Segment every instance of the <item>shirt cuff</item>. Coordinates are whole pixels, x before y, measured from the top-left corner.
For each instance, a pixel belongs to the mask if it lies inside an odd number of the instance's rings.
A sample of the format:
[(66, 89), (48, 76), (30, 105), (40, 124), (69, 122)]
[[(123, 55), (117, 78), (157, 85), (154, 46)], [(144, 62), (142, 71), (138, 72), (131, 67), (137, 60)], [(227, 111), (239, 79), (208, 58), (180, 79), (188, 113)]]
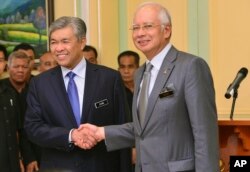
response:
[(69, 143), (73, 143), (72, 138), (72, 136), (71, 136), (74, 129), (74, 128), (70, 130), (68, 139), (69, 141)]

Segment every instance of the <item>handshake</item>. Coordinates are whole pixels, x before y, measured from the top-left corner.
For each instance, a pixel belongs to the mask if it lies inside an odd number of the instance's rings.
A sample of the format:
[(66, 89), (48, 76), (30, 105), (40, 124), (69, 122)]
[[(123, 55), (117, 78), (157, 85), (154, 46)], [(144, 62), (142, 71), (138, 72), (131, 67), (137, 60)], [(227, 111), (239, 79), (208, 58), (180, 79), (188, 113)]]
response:
[(90, 124), (81, 124), (78, 129), (73, 129), (72, 133), (71, 134), (71, 138), (74, 145), (79, 147), (83, 149), (90, 149), (96, 145), (99, 142), (105, 139), (104, 127), (98, 127), (94, 125)]

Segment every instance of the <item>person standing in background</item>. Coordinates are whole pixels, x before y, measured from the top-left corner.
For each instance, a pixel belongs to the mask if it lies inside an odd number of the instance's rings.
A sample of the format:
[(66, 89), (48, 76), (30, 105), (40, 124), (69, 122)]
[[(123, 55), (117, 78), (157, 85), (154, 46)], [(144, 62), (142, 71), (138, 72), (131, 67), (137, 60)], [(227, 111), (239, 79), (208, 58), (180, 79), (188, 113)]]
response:
[(25, 53), (30, 59), (30, 71), (31, 69), (30, 75), (27, 79), (27, 82), (29, 82), (31, 78), (32, 77), (33, 77), (32, 73), (31, 73), (33, 69), (34, 71), (35, 65), (35, 59), (36, 55), (35, 50), (30, 44), (26, 43), (21, 43), (17, 45), (16, 45), (13, 50), (13, 52), (16, 51), (21, 51)]
[[(131, 110), (131, 115), (132, 113), (132, 101), (134, 89), (134, 76), (135, 72), (138, 68), (140, 59), (139, 54), (133, 51), (128, 50), (123, 52), (118, 55), (118, 70), (120, 73), (122, 77), (123, 82), (125, 86), (126, 93), (129, 106)], [(131, 119), (130, 122), (132, 121), (132, 117), (129, 119)]]
[(17, 96), (15, 90), (10, 87), (6, 82), (6, 79), (2, 80), (0, 80), (0, 137), (1, 141), (0, 150), (0, 167), (1, 171), (6, 172), (23, 172), (25, 171), (22, 159), (21, 151), (20, 146), (20, 133), (22, 129), (21, 122), (21, 118)]
[[(135, 12), (131, 29), (132, 31), (132, 37), (135, 45), (147, 58), (146, 63), (138, 69), (135, 75), (135, 85), (133, 101), (133, 122), (122, 125), (117, 125), (101, 127), (97, 127), (90, 124), (83, 125), (77, 130), (92, 130), (92, 132), (88, 132), (90, 136), (94, 136), (99, 141), (105, 139), (107, 150), (112, 151), (122, 148), (130, 147), (136, 144), (136, 172), (153, 172), (151, 171), (164, 172), (180, 171), (191, 172), (219, 172), (219, 147), (218, 134), (217, 113), (215, 101), (215, 92), (211, 72), (206, 62), (201, 58), (178, 50), (169, 42), (172, 34), (172, 27), (171, 18), (166, 8), (157, 3), (149, 2), (140, 5)], [(87, 139), (75, 144), (80, 145), (82, 148), (89, 149), (94, 143), (89, 144)]]
[(57, 66), (58, 65), (54, 57), (53, 57), (51, 52), (45, 52), (40, 58), (39, 66), (38, 67), (38, 71), (41, 73)]
[(86, 45), (83, 50), (83, 55), (85, 59), (89, 61), (89, 62), (94, 64), (98, 64), (98, 63), (97, 59), (98, 55), (96, 48), (90, 45)]
[(7, 87), (15, 91), (17, 99), (20, 112), (20, 116), (19, 114), (21, 127), (20, 144), (21, 150), (26, 171), (28, 172), (32, 172), (34, 170), (38, 170), (40, 153), (39, 147), (30, 142), (27, 138), (25, 133), (23, 129), (23, 124), (26, 108), (26, 99), (28, 88), (28, 81), (31, 74), (30, 61), (30, 57), (28, 57), (26, 53), (22, 51), (13, 51), (15, 52), (11, 53), (8, 59), (7, 69), (8, 71), (9, 77), (2, 80), (3, 84)]
[(6, 68), (7, 56), (7, 51), (5, 46), (1, 45), (0, 46), (0, 79), (4, 78), (3, 74)]
[[(119, 54), (117, 59), (118, 61), (118, 70), (120, 73), (122, 77), (123, 82), (125, 86), (126, 95), (129, 106), (130, 112), (130, 116), (128, 117), (129, 121), (127, 122), (132, 122), (132, 103), (134, 88), (134, 75), (139, 66), (139, 63), (140, 59), (139, 54), (133, 51), (127, 50), (128, 51), (123, 51), (123, 52)], [(132, 150), (131, 154), (133, 167), (132, 166), (132, 171), (134, 171), (134, 168), (136, 160), (136, 152), (135, 148), (132, 148)]]
[(128, 162), (128, 150), (120, 150), (111, 152), (107, 152), (104, 141), (99, 143), (91, 150), (84, 150), (74, 144), (82, 139), (82, 134), (78, 132), (77, 128), (81, 124), (89, 122), (98, 125), (103, 125), (122, 124), (126, 122), (126, 117), (129, 112), (126, 100), (124, 86), (119, 72), (104, 66), (92, 64), (85, 59), (82, 51), (86, 44), (86, 33), (87, 29), (84, 21), (77, 17), (69, 17), (65, 16), (57, 19), (50, 25), (49, 31), (50, 51), (60, 65), (31, 79), (27, 100), (28, 106), (25, 118), (25, 130), (31, 140), (42, 147), (42, 153), (40, 169), (45, 171), (58, 170), (62, 170), (76, 172), (128, 172), (131, 167), (131, 158)]
[(13, 50), (13, 51), (17, 51), (19, 50), (26, 53), (27, 55), (30, 59), (30, 64), (31, 70), (33, 70), (35, 66), (35, 59), (36, 55), (35, 50), (30, 44), (26, 43), (21, 43), (17, 45), (16, 45)]

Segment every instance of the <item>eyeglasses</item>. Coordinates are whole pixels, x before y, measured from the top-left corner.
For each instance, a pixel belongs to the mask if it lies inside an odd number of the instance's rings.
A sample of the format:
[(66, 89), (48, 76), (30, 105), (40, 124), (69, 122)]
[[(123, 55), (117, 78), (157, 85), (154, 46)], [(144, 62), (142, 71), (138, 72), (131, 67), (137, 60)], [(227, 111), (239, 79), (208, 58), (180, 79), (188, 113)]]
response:
[(149, 31), (156, 27), (163, 25), (164, 24), (158, 24), (156, 25), (148, 23), (149, 24), (144, 24), (140, 26), (141, 25), (134, 25), (129, 29), (133, 31), (133, 32), (137, 32), (141, 29), (144, 31)]

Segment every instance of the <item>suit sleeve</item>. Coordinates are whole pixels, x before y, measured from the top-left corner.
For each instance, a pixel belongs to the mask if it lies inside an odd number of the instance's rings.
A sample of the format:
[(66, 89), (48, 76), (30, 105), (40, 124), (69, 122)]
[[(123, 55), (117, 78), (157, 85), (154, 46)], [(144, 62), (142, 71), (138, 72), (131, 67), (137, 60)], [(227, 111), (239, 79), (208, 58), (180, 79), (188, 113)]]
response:
[(36, 78), (33, 78), (30, 83), (29, 91), (27, 97), (27, 109), (25, 117), (24, 127), (28, 137), (31, 141), (43, 147), (54, 148), (67, 151), (71, 148), (68, 139), (68, 137), (70, 129), (67, 129), (63, 127), (59, 127), (50, 125), (44, 122), (46, 117), (42, 112), (42, 103), (40, 99), (39, 98), (39, 91), (38, 86), (36, 82)]
[(215, 93), (211, 73), (209, 68), (205, 61), (199, 58), (193, 58), (185, 79), (185, 98), (188, 110), (190, 120), (194, 137), (195, 149), (195, 171), (203, 171), (212, 172), (219, 171), (218, 167), (219, 159), (218, 134), (217, 115), (215, 101)]
[(33, 145), (28, 139), (26, 135), (23, 130), (21, 131), (20, 132), (20, 146), (24, 162), (25, 165), (27, 165), (32, 162), (34, 161), (38, 161), (38, 160), (33, 149)]

